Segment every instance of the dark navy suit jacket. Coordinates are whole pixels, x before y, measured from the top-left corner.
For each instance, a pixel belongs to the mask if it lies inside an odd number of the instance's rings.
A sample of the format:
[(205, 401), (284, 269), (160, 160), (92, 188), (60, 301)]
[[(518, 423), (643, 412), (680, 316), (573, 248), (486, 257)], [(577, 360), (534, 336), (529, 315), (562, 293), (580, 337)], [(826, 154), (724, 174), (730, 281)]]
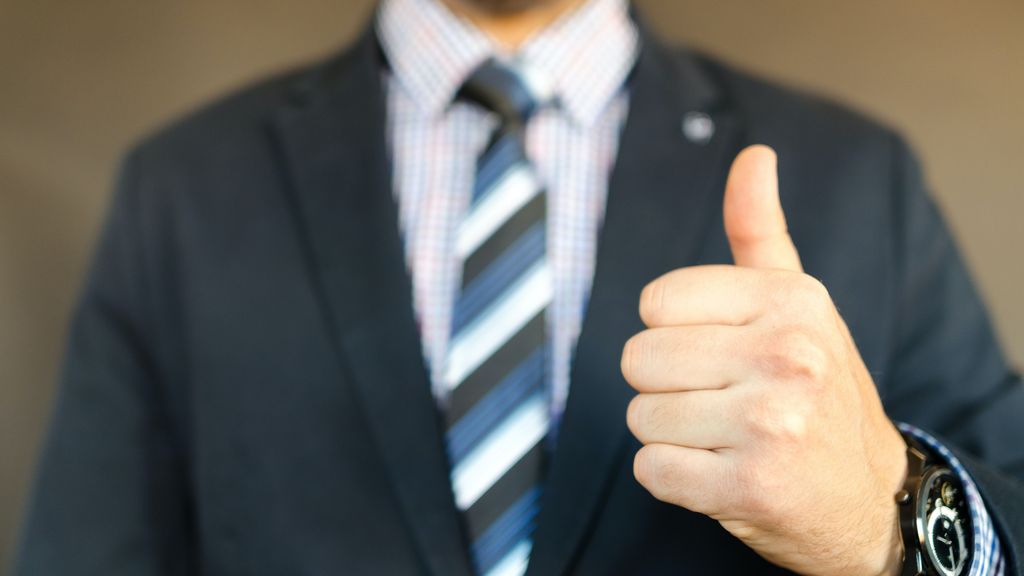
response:
[[(105, 229), (72, 324), (57, 407), (33, 493), (15, 568), (17, 575), (469, 574), (468, 553), (451, 493), (439, 424), (421, 352), (391, 191), (379, 52), (371, 32), (338, 57), (233, 95), (150, 137), (128, 155)], [(981, 303), (905, 143), (889, 130), (832, 104), (772, 85), (688, 51), (668, 48), (644, 31), (642, 51), (630, 82), (631, 104), (611, 182), (592, 292), (572, 371), (571, 389), (535, 538), (530, 574), (782, 574), (706, 517), (657, 501), (633, 480), (631, 461), (637, 446), (624, 425), (630, 390), (618, 369), (622, 345), (642, 327), (636, 307), (642, 285), (671, 268), (730, 261), (720, 213), (726, 168), (747, 143), (768, 143), (779, 152), (781, 188), (791, 230), (808, 272), (824, 281), (847, 322), (892, 418), (921, 426), (957, 449), (981, 487), (1016, 575), (1024, 547), (1024, 388), (1001, 354)], [(680, 123), (691, 111), (710, 115), (716, 131), (706, 143), (685, 138)]]

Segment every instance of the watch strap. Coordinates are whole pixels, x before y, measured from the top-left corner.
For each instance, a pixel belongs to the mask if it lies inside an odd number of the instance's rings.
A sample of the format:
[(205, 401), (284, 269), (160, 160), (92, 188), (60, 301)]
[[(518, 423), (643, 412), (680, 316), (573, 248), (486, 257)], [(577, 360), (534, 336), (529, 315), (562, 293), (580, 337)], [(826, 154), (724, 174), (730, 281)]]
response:
[(918, 520), (916, 512), (917, 503), (925, 470), (930, 459), (928, 450), (909, 434), (903, 434), (907, 447), (906, 451), (907, 461), (907, 475), (902, 488), (895, 496), (898, 514), (903, 551), (903, 560), (901, 576), (926, 576), (923, 543), (924, 531)]

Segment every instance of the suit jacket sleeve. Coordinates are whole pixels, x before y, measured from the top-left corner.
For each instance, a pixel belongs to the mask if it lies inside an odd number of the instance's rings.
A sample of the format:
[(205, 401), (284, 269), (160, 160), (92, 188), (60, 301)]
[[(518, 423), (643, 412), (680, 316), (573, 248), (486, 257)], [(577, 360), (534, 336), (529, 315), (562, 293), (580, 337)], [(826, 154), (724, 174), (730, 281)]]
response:
[(130, 157), (125, 164), (108, 219), (70, 329), (56, 407), (29, 506), (14, 572), (20, 576), (62, 574), (107, 574), (158, 575), (190, 573), (191, 554), (181, 450), (161, 402), (154, 339), (157, 333), (151, 320), (146, 268), (152, 266), (143, 232), (144, 184), (136, 158)]
[(896, 314), (893, 354), (881, 387), (886, 406), (894, 420), (909, 422), (936, 435), (956, 451), (978, 485), (996, 525), (1007, 561), (1008, 573), (1024, 575), (1021, 558), (1024, 553), (1024, 427), (1024, 386), (1019, 375), (1011, 370), (1001, 352), (985, 310), (940, 213), (925, 189), (918, 164), (903, 142), (897, 141), (894, 167), (894, 237), (897, 245), (894, 254)]

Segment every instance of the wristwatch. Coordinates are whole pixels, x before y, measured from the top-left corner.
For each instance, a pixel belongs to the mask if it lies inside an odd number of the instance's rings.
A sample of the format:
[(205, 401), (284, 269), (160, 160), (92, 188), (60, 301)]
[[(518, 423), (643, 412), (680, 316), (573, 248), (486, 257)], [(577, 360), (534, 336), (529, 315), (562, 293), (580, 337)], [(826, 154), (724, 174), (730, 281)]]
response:
[(940, 460), (935, 458), (931, 450), (909, 434), (903, 433), (907, 446), (908, 469), (906, 481), (896, 496), (904, 555), (902, 576), (960, 576), (966, 574), (970, 564), (972, 545), (972, 528), (966, 495), (959, 477)]

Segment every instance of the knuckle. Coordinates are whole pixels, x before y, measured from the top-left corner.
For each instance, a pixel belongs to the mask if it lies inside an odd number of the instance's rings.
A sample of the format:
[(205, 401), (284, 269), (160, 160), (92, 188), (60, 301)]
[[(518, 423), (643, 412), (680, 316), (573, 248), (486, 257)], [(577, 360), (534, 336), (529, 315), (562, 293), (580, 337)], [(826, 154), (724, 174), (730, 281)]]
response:
[(625, 379), (632, 384), (636, 379), (639, 374), (640, 364), (643, 352), (641, 348), (642, 344), (640, 341), (640, 334), (636, 334), (629, 339), (623, 347), (622, 369)]
[(762, 480), (763, 474), (757, 466), (751, 465), (747, 465), (739, 468), (736, 472), (736, 482), (738, 490), (735, 496), (736, 500), (736, 505), (743, 511), (748, 513), (764, 507), (764, 489)]
[(647, 489), (654, 497), (664, 501), (669, 501), (673, 496), (683, 477), (684, 472), (680, 464), (673, 459), (666, 457), (663, 451), (658, 450), (653, 446), (644, 446), (637, 453), (634, 459), (634, 475), (637, 481)]
[(656, 479), (652, 471), (655, 466), (656, 452), (651, 446), (643, 446), (637, 452), (634, 458), (634, 475), (637, 481), (642, 485), (650, 489), (654, 488), (654, 482)]
[(737, 478), (736, 482), (739, 488), (735, 497), (737, 506), (746, 515), (752, 518), (771, 517), (778, 506), (777, 499), (773, 494), (773, 480), (770, 472), (755, 462), (741, 468), (736, 472)]
[(643, 411), (644, 409), (642, 405), (645, 401), (641, 395), (636, 395), (630, 402), (627, 408), (626, 421), (627, 419), (627, 426), (633, 435), (639, 440), (643, 441), (641, 437), (642, 435)]
[(624, 345), (621, 362), (621, 370), (627, 382), (635, 385), (638, 379), (642, 376), (644, 363), (649, 345), (647, 341), (647, 337), (642, 332), (631, 337)]
[(659, 458), (654, 463), (653, 474), (656, 483), (661, 489), (661, 493), (668, 493), (672, 487), (678, 484), (682, 476), (682, 471), (679, 465), (675, 461), (670, 458)]
[(672, 435), (673, 424), (677, 419), (675, 416), (675, 406), (671, 401), (661, 398), (652, 398), (649, 404), (646, 408), (645, 415), (647, 419), (646, 425), (650, 433), (654, 434), (661, 438), (670, 438)]
[(787, 410), (777, 413), (775, 418), (769, 423), (769, 432), (777, 444), (792, 445), (799, 445), (803, 443), (807, 436), (809, 425), (807, 418), (800, 411)]
[(741, 506), (749, 516), (757, 518), (771, 515), (772, 507), (772, 500), (761, 486), (744, 493)]
[(821, 381), (826, 375), (829, 369), (828, 355), (825, 351), (813, 337), (803, 330), (791, 329), (773, 337), (768, 348), (767, 362), (771, 373), (778, 378), (789, 380), (794, 379), (813, 382)]
[(752, 435), (764, 443), (776, 446), (789, 446), (801, 444), (807, 437), (810, 424), (806, 411), (800, 408), (803, 403), (799, 401), (784, 400), (780, 398), (766, 397), (752, 402), (748, 410), (749, 425)]
[(821, 281), (814, 277), (806, 274), (800, 274), (796, 283), (796, 287), (797, 305), (802, 307), (815, 313), (823, 313), (828, 311), (831, 307), (831, 298), (827, 288)]
[(661, 394), (640, 394), (632, 400), (628, 408), (627, 418), (630, 422), (630, 427), (637, 439), (644, 443), (654, 441), (659, 438), (666, 438), (671, 431), (672, 423), (675, 419), (675, 408), (673, 403)]
[(665, 282), (664, 278), (658, 278), (646, 285), (641, 292), (640, 305), (640, 316), (642, 321), (648, 326), (652, 326), (660, 324), (664, 315), (664, 304)]

